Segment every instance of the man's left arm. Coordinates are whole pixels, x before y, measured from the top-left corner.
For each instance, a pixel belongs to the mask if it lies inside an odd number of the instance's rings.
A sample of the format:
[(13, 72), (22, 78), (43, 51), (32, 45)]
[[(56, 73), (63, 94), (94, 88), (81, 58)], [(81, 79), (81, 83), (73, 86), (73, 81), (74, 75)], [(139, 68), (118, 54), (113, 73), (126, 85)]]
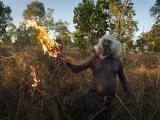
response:
[(131, 99), (131, 92), (129, 88), (128, 83), (125, 76), (123, 66), (121, 62), (119, 62), (118, 74), (120, 81), (121, 84), (123, 89), (126, 94), (128, 99)]

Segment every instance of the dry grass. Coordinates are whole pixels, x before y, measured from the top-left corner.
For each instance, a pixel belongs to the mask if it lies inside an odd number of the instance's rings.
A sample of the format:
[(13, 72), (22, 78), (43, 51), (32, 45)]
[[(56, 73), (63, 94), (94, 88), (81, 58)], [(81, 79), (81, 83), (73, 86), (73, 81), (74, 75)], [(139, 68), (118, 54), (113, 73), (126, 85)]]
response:
[[(2, 52), (0, 52), (1, 55), (0, 60), (0, 119), (3, 120), (85, 120), (89, 119), (90, 115), (88, 111), (87, 104), (87, 90), (88, 90), (91, 77), (91, 73), (90, 70), (76, 74), (70, 72), (65, 66), (61, 65), (58, 61), (43, 54), (41, 50), (30, 49), (20, 50), (18, 51), (20, 52), (10, 53), (8, 51), (6, 57), (2, 56)], [(160, 120), (160, 110), (160, 57), (152, 55), (137, 55), (123, 54), (123, 62), (126, 75), (130, 86), (134, 94), (138, 104), (138, 109), (134, 108), (133, 104), (127, 102), (124, 96), (124, 92), (119, 84), (119, 79), (117, 86), (117, 94), (126, 106), (134, 116), (138, 120)], [(132, 118), (118, 99), (116, 99), (112, 117), (112, 120), (128, 120)], [(31, 87), (33, 81), (30, 75), (29, 65), (31, 65), (35, 68), (38, 80), (40, 80), (39, 86), (36, 88)], [(77, 52), (70, 53), (68, 57), (72, 62), (76, 63), (75, 59), (80, 59), (77, 56)]]

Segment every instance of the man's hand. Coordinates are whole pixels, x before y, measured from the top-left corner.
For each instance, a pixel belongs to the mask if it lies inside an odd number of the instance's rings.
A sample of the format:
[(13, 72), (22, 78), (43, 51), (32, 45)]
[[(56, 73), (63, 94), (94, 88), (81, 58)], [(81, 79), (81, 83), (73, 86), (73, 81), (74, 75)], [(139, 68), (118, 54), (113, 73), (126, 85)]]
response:
[(65, 58), (62, 54), (58, 54), (57, 58), (60, 63), (61, 64), (65, 64), (66, 63), (66, 59)]
[(110, 105), (108, 106), (112, 105), (112, 104), (114, 100), (115, 99), (111, 96), (105, 96), (104, 99), (105, 106), (106, 104), (107, 106)]

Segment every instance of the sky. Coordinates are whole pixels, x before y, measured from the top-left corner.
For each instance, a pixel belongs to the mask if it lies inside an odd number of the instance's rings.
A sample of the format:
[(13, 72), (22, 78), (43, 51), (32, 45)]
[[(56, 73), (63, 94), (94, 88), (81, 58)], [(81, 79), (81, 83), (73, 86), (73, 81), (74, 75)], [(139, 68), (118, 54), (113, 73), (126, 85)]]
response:
[[(47, 8), (53, 8), (54, 10), (53, 16), (55, 20), (56, 21), (61, 20), (66, 21), (69, 23), (69, 27), (70, 31), (75, 31), (73, 21), (74, 12), (73, 14), (74, 7), (75, 7), (83, 0), (37, 0), (44, 3), (46, 9)], [(156, 0), (132, 0), (133, 4), (134, 2), (134, 7), (136, 14), (136, 16), (134, 16), (134, 20), (138, 21), (138, 25), (139, 31), (135, 33), (135, 37), (136, 37), (141, 34), (144, 30), (144, 32), (149, 31), (152, 26), (154, 22), (154, 20), (150, 15), (149, 10), (154, 4)], [(22, 14), (24, 10), (26, 7), (26, 5), (35, 0), (0, 0), (4, 2), (4, 4), (10, 6), (12, 10), (13, 23), (17, 26), (20, 24), (18, 23), (23, 21)]]

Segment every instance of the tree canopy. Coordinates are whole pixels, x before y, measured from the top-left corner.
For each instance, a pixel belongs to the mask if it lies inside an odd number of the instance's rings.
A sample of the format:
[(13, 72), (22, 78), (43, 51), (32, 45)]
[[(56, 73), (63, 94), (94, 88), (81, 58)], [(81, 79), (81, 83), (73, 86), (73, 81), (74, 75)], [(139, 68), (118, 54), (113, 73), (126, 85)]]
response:
[(10, 7), (9, 6), (5, 6), (3, 2), (4, 1), (0, 1), (0, 40), (2, 40), (2, 38), (3, 38), (6, 31), (7, 26), (11, 23), (12, 20), (11, 13), (12, 12)]
[(33, 18), (33, 17), (40, 21), (41, 20), (44, 18), (46, 13), (44, 5), (42, 2), (32, 1), (34, 2), (32, 2), (28, 4), (26, 9), (24, 11), (22, 15), (25, 20), (27, 20)]
[[(76, 24), (75, 29), (76, 27), (75, 37), (80, 37), (75, 39), (75, 40), (79, 40), (75, 43), (78, 43), (80, 45), (79, 48), (83, 43), (87, 46), (88, 44), (88, 48), (91, 48), (91, 46), (95, 45), (99, 38), (105, 34), (107, 32), (105, 31), (111, 32), (112, 30), (112, 24), (110, 20), (111, 17), (109, 13), (108, 12), (109, 8), (108, 3), (106, 0), (102, 1), (103, 0), (98, 0), (95, 4), (93, 0), (84, 0), (83, 2), (79, 3), (77, 7), (74, 8), (74, 14), (73, 23), (75, 23)], [(86, 42), (81, 42), (83, 36), (83, 41), (85, 41)], [(83, 49), (82, 47), (81, 49)]]
[(156, 24), (160, 24), (160, 0), (156, 0), (155, 4), (151, 7), (150, 12), (151, 16), (155, 18), (156, 22)]

